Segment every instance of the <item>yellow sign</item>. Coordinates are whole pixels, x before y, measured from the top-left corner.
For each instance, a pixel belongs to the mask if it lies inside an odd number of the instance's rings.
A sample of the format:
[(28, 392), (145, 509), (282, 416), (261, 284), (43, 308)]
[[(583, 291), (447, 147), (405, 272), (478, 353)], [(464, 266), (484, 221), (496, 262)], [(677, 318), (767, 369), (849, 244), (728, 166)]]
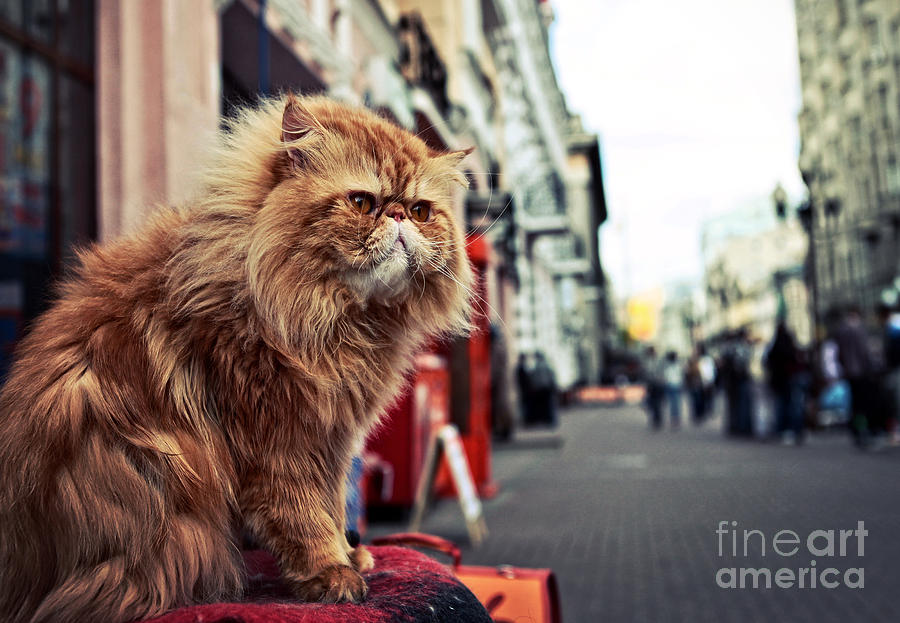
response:
[(658, 292), (634, 297), (629, 300), (626, 307), (627, 319), (627, 329), (629, 337), (637, 341), (648, 341), (655, 338), (658, 330), (658, 322), (661, 303), (661, 297)]

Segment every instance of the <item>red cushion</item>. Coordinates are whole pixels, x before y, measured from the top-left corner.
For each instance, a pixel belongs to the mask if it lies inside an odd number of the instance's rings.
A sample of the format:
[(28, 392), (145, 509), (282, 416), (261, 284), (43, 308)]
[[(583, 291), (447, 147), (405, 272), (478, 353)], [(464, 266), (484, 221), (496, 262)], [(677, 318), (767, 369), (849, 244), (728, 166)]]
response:
[(242, 602), (235, 603), (219, 603), (182, 608), (153, 619), (153, 623), (346, 623), (429, 622), (465, 622), (490, 623), (491, 618), (471, 592), (456, 579), (447, 567), (418, 552), (400, 547), (368, 547), (375, 558), (375, 567), (365, 575), (369, 588), (367, 599), (361, 604), (326, 605), (297, 602), (282, 583), (277, 565), (270, 555), (261, 551), (246, 552), (244, 556), (250, 586)]

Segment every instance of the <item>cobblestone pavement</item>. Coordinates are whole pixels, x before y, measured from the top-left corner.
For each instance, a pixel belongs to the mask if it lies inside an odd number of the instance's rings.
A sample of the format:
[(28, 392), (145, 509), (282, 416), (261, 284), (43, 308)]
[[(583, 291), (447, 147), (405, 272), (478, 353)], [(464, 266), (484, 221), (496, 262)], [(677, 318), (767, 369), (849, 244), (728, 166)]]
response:
[[(565, 623), (636, 621), (662, 622), (787, 621), (900, 621), (900, 448), (889, 448), (877, 453), (859, 453), (841, 433), (819, 434), (801, 447), (723, 438), (717, 421), (698, 429), (686, 424), (681, 430), (648, 431), (642, 411), (635, 407), (571, 409), (563, 414), (561, 428), (553, 433), (524, 433), (508, 444), (495, 447), (494, 476), (501, 488), (497, 497), (484, 503), (490, 536), (479, 550), (463, 546), (464, 563), (553, 568), (558, 575)], [(442, 501), (430, 511), (422, 530), (467, 543), (460, 509), (453, 500)], [(772, 588), (752, 588), (752, 576), (745, 574), (746, 588), (720, 588), (716, 581), (720, 568), (740, 568), (771, 569)], [(835, 557), (814, 557), (807, 549), (807, 538), (814, 530), (835, 530)], [(781, 556), (772, 549), (772, 538), (781, 530), (795, 530), (801, 542), (795, 547), (782, 534), (781, 553), (800, 547), (794, 556)], [(857, 535), (847, 534), (845, 556), (839, 556), (840, 529), (856, 529), (864, 521), (863, 555), (859, 557)], [(721, 535), (722, 557), (716, 529), (723, 522), (737, 522), (737, 556), (732, 555), (732, 532)], [(777, 588), (774, 573), (784, 567), (798, 575), (793, 588)], [(371, 525), (368, 537), (405, 529), (405, 525), (380, 523)], [(767, 541), (763, 553), (757, 533), (751, 534), (746, 558), (743, 553), (744, 530), (761, 530)], [(814, 566), (817, 588), (797, 588), (800, 573), (810, 586), (810, 573), (799, 570)], [(831, 566), (839, 571), (823, 579), (840, 582), (837, 588), (823, 588), (820, 573)], [(864, 588), (848, 588), (843, 583), (860, 581), (849, 569), (862, 567)], [(827, 547), (827, 533), (811, 543), (818, 549)]]

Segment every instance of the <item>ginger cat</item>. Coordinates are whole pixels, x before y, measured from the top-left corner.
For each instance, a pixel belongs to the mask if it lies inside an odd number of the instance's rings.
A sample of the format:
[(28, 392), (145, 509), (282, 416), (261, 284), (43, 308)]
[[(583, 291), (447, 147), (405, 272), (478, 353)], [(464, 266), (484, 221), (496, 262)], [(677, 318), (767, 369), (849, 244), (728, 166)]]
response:
[(0, 401), (0, 621), (15, 623), (123, 622), (160, 614), (178, 606), (240, 597), (244, 581), (239, 546), (239, 531), (246, 529), (274, 555), (297, 598), (325, 602), (360, 601), (368, 590), (360, 572), (372, 567), (372, 557), (363, 547), (351, 548), (344, 537), (344, 482), (354, 445), (366, 435), (401, 389), (415, 353), (430, 337), (467, 331), (472, 274), (451, 205), (452, 183), (466, 184), (458, 166), (468, 152), (436, 153), (413, 135), (364, 110), (323, 99), (288, 96), (243, 112), (223, 133), (221, 149), (206, 174), (203, 195), (187, 206), (160, 212), (135, 234), (82, 252), (78, 269), (61, 284), (59, 297), (22, 342)]

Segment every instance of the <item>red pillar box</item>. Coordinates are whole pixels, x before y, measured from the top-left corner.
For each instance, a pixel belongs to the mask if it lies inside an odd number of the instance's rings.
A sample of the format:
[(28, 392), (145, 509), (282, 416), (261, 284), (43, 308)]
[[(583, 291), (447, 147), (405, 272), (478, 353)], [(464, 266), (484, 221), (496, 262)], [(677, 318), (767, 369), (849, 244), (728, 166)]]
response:
[[(475, 329), (466, 339), (454, 341), (446, 347), (451, 377), (450, 421), (458, 427), (471, 472), (480, 497), (492, 497), (498, 490), (491, 476), (491, 447), (492, 431), (491, 420), (490, 309), (488, 305), (487, 277), (491, 252), (491, 245), (481, 234), (470, 234), (467, 238), (468, 255), (476, 274), (475, 296), (473, 322)], [(438, 490), (441, 495), (455, 495), (446, 467), (442, 466), (438, 479)]]
[(376, 455), (393, 473), (386, 476), (393, 482), (390, 487), (383, 487), (385, 476), (367, 479), (366, 501), (368, 506), (412, 507), (428, 446), (438, 429), (448, 422), (449, 385), (447, 363), (444, 357), (433, 353), (423, 353), (416, 357), (414, 377), (411, 386), (367, 441), (367, 451)]

